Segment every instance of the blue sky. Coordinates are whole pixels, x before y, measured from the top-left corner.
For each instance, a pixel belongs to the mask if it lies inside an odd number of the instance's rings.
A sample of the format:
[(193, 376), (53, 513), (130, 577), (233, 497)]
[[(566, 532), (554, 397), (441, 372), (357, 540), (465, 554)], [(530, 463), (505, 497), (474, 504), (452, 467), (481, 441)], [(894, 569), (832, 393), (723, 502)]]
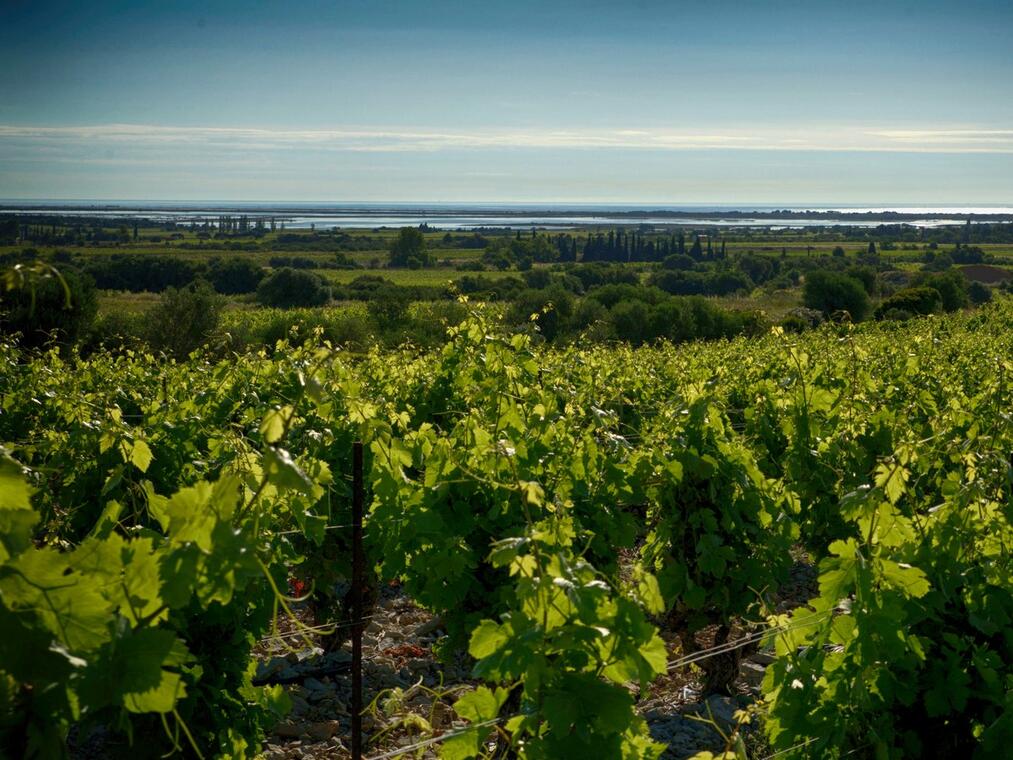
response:
[(26, 198), (723, 203), (1012, 203), (1013, 199), (1013, 3), (993, 1), (839, 2), (779, 0), (732, 2), (388, 2), (43, 2), (0, 3), (0, 198)]

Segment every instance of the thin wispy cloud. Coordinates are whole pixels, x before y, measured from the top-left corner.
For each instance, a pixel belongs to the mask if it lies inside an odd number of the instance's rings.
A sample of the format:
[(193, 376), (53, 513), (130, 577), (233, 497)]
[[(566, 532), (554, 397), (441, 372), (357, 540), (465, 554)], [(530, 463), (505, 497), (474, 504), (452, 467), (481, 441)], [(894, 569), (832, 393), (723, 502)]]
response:
[(1013, 154), (1013, 129), (975, 128), (900, 129), (853, 127), (783, 129), (766, 127), (718, 129), (705, 131), (658, 128), (586, 129), (501, 129), (445, 130), (379, 128), (307, 129), (276, 129), (252, 127), (190, 127), (131, 124), (108, 124), (85, 126), (36, 126), (0, 125), (0, 148), (27, 147), (124, 148), (140, 150), (162, 147), (240, 151), (305, 150), (366, 152), (429, 152), (460, 149), (597, 149), (633, 149), (671, 151), (721, 150), (934, 153), (970, 154), (977, 153)]

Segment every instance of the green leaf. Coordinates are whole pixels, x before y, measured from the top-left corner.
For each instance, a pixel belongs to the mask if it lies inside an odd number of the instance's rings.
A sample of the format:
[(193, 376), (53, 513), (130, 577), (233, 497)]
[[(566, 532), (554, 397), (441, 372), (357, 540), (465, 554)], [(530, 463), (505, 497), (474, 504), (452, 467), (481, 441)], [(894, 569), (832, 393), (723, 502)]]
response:
[(458, 715), (472, 723), (487, 721), (497, 717), (500, 709), (505, 702), (509, 695), (509, 689), (497, 687), (494, 691), (484, 686), (479, 686), (473, 691), (463, 696), (454, 704), (454, 708)]
[(280, 408), (271, 410), (266, 414), (259, 428), (261, 434), (265, 442), (269, 444), (276, 443), (281, 438), (284, 433), (287, 422), (293, 413), (293, 408), (289, 405)]
[(905, 487), (910, 474), (907, 469), (899, 464), (892, 466), (882, 462), (876, 469), (875, 478), (875, 486), (882, 488), (891, 503), (896, 504), (904, 492)]
[(160, 679), (157, 684), (144, 691), (125, 694), (123, 703), (130, 712), (139, 713), (153, 712), (158, 713), (164, 713), (171, 712), (175, 707), (176, 703), (186, 696), (186, 690), (180, 675), (166, 670), (161, 670)]
[(665, 611), (666, 606), (657, 578), (652, 574), (645, 571), (640, 571), (637, 581), (637, 594), (641, 603), (649, 614), (660, 615)]
[(273, 447), (269, 447), (263, 452), (264, 466), (270, 483), (284, 490), (295, 490), (310, 495), (314, 490), (314, 484), (285, 449)]
[(533, 506), (541, 506), (544, 502), (545, 495), (542, 486), (536, 482), (532, 481), (521, 481), (518, 485), (526, 503)]
[(33, 510), (21, 509), (6, 510), (0, 509), (0, 564), (4, 563), (12, 557), (16, 556), (31, 547), (33, 531), (39, 520), (39, 514)]
[[(476, 690), (463, 696), (455, 703), (454, 708), (458, 715), (474, 724), (484, 723), (497, 717), (509, 694), (509, 689), (497, 687), (494, 691), (484, 686), (479, 686)], [(455, 760), (465, 760), (481, 753), (483, 740), (492, 730), (491, 726), (484, 726), (465, 731), (443, 742), (440, 757)]]
[(884, 559), (880, 559), (876, 562), (882, 577), (895, 588), (908, 597), (923, 597), (930, 589), (930, 585), (924, 572), (918, 568)]
[(663, 639), (655, 632), (649, 641), (639, 647), (639, 652), (652, 671), (651, 675), (658, 675), (666, 671), (668, 659), (668, 654)]
[(472, 631), (469, 647), (469, 653), (477, 659), (481, 659), (494, 653), (511, 638), (503, 627), (490, 620), (484, 620)]
[(101, 646), (110, 636), (108, 628), (115, 604), (104, 597), (94, 579), (75, 571), (69, 561), (74, 555), (61, 553), (51, 549), (29, 549), (11, 561), (7, 566), (12, 571), (0, 580), (0, 598), (14, 611), (34, 614), (50, 632), (72, 652), (85, 652)]
[(178, 639), (173, 631), (153, 628), (145, 628), (137, 630), (122, 629), (118, 637), (106, 644), (89, 668), (81, 687), (81, 696), (92, 708), (108, 704), (124, 704), (130, 712), (171, 712), (177, 701), (185, 695), (185, 689), (179, 674), (167, 669), (187, 663), (191, 658), (183, 642)]
[(27, 510), (31, 509), (30, 501), (31, 491), (25, 479), (22, 467), (4, 451), (0, 450), (0, 510)]
[(141, 440), (136, 440), (133, 444), (131, 455), (131, 462), (142, 472), (146, 472), (153, 458), (151, 450), (145, 441)]

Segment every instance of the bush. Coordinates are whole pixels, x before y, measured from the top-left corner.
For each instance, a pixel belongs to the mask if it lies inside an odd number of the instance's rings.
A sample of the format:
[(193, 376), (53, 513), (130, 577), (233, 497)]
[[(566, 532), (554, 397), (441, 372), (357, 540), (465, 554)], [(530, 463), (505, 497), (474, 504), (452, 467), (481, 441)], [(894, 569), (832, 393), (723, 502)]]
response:
[(619, 264), (612, 264), (599, 262), (581, 264), (568, 268), (567, 272), (580, 280), (585, 291), (595, 287), (610, 284), (639, 284), (640, 280), (637, 271), (632, 267)]
[(652, 308), (650, 304), (639, 300), (625, 300), (617, 303), (609, 310), (616, 337), (635, 345), (648, 341), (654, 337), (651, 333), (651, 322)]
[(161, 292), (168, 287), (181, 287), (195, 280), (199, 273), (200, 266), (175, 256), (145, 255), (116, 255), (106, 257), (89, 257), (84, 264), (84, 271), (91, 275), (97, 288), (108, 290), (125, 290), (133, 292)]
[(389, 266), (394, 267), (406, 267), (414, 269), (429, 265), (431, 261), (423, 233), (419, 229), (408, 227), (402, 227), (392, 245), (390, 251)]
[(380, 329), (385, 330), (403, 324), (406, 320), (411, 302), (411, 296), (407, 289), (394, 286), (389, 286), (374, 292), (372, 299), (367, 302), (367, 310)]
[(537, 314), (538, 318), (536, 323), (541, 334), (548, 340), (553, 340), (568, 328), (574, 305), (574, 296), (558, 285), (549, 288), (525, 290), (519, 294), (508, 315), (508, 320), (516, 324), (528, 324), (531, 316)]
[(697, 334), (697, 329), (693, 307), (691, 303), (683, 299), (677, 298), (669, 298), (654, 307), (650, 318), (653, 335), (659, 338), (665, 338), (676, 343), (688, 341), (694, 339)]
[(209, 265), (208, 278), (217, 292), (230, 295), (255, 292), (265, 273), (262, 267), (247, 259), (237, 258), (224, 259), (214, 259)]
[(950, 255), (943, 253), (933, 255), (929, 261), (922, 268), (927, 271), (944, 271), (949, 269), (953, 266), (954, 262)]
[(98, 350), (106, 350), (116, 352), (130, 349), (135, 350), (143, 348), (145, 341), (145, 315), (134, 312), (114, 311), (99, 315), (82, 340), (82, 351), (87, 352)]
[(509, 277), (493, 278), (480, 275), (463, 276), (454, 282), (454, 286), (459, 293), (473, 296), (480, 300), (513, 300), (518, 293), (525, 289), (525, 285), (523, 281), (515, 277)]
[[(599, 301), (589, 298), (584, 298), (579, 301), (573, 316), (573, 326), (575, 330), (584, 331), (590, 328), (597, 328), (602, 325), (609, 326), (605, 331), (608, 337), (612, 337), (611, 326), (608, 309)], [(596, 333), (603, 332), (598, 328)]]
[(422, 347), (432, 347), (442, 345), (447, 341), (447, 330), (462, 323), (468, 315), (468, 310), (465, 305), (455, 301), (445, 301), (441, 302), (421, 302), (414, 305), (410, 311), (410, 321), (405, 334), (406, 338), (416, 345)]
[(482, 259), (483, 266), (493, 267), (503, 272), (513, 266), (515, 259), (509, 248), (499, 245), (490, 246), (483, 254)]
[(872, 296), (876, 295), (877, 289), (877, 276), (876, 272), (872, 267), (866, 266), (853, 266), (845, 271), (846, 275), (860, 282), (868, 295)]
[(968, 284), (967, 294), (972, 304), (981, 305), (990, 302), (993, 297), (992, 290), (985, 284), (975, 281)]
[(666, 339), (676, 343), (697, 339), (714, 339), (730, 337), (741, 333), (748, 328), (751, 333), (759, 327), (754, 316), (725, 310), (700, 297), (667, 297), (654, 302), (643, 300), (623, 300), (615, 302), (609, 312), (616, 337), (635, 345), (660, 339)]
[(329, 341), (333, 344), (363, 351), (374, 342), (370, 331), (369, 322), (359, 310), (352, 311), (344, 309), (334, 311), (319, 310), (272, 315), (269, 320), (252, 331), (251, 340), (272, 350), (279, 341), (285, 340), (291, 345), (300, 346), (309, 341), (315, 340), (314, 335), (319, 331), (321, 339)]
[(701, 272), (664, 270), (653, 275), (649, 283), (673, 295), (687, 296), (698, 295), (709, 295), (722, 296), (744, 291), (752, 291), (754, 282), (742, 271)]
[(750, 281), (758, 285), (767, 281), (775, 273), (775, 263), (767, 257), (759, 256), (744, 255), (739, 258), (737, 265), (740, 271), (746, 275)]
[(985, 262), (985, 255), (981, 248), (977, 247), (961, 246), (958, 242), (951, 256), (953, 262), (960, 264), (976, 264)]
[(954, 270), (931, 275), (922, 275), (915, 281), (915, 285), (933, 288), (940, 294), (943, 310), (949, 312), (955, 311), (968, 306), (970, 302), (967, 291), (968, 281), (961, 272)]
[(59, 271), (59, 277), (51, 276), (36, 280), (19, 289), (4, 295), (0, 303), (0, 330), (4, 334), (20, 333), (22, 345), (28, 347), (40, 347), (52, 341), (65, 346), (76, 342), (90, 327), (98, 310), (94, 283), (90, 277), (75, 270), (67, 268)]
[(588, 298), (593, 299), (610, 309), (621, 302), (640, 301), (650, 304), (656, 304), (669, 298), (665, 292), (655, 287), (646, 287), (641, 285), (613, 284), (594, 288), (588, 294)]
[(529, 269), (523, 273), (523, 279), (528, 288), (539, 289), (548, 287), (551, 283), (551, 274), (547, 269), (543, 268), (537, 269)]
[(803, 291), (803, 302), (806, 307), (819, 311), (828, 316), (840, 312), (846, 312), (854, 322), (860, 321), (866, 318), (871, 306), (869, 297), (860, 281), (852, 277), (839, 273), (820, 270), (807, 274)]
[(811, 328), (820, 325), (823, 321), (823, 314), (819, 311), (802, 307), (798, 307), (789, 311), (786, 316), (786, 319), (798, 320), (804, 324), (806, 328)]
[(942, 307), (942, 299), (938, 291), (929, 287), (914, 287), (901, 290), (882, 302), (875, 312), (876, 319), (905, 319), (913, 315), (926, 315), (940, 311)]
[(696, 263), (693, 258), (683, 254), (673, 254), (666, 257), (662, 264), (665, 269), (681, 271), (688, 271), (694, 269)]
[(152, 348), (180, 358), (184, 357), (206, 343), (217, 331), (225, 299), (215, 292), (211, 284), (203, 280), (198, 280), (181, 289), (168, 288), (163, 295), (161, 302), (146, 313), (146, 329), (148, 341)]
[(281, 308), (290, 308), (302, 306), (318, 306), (328, 302), (330, 295), (330, 289), (325, 281), (317, 274), (285, 267), (278, 270), (263, 280), (257, 290), (257, 301), (263, 305)]
[(793, 315), (789, 314), (781, 321), (780, 326), (785, 332), (790, 333), (798, 334), (810, 329), (809, 323), (798, 315)]

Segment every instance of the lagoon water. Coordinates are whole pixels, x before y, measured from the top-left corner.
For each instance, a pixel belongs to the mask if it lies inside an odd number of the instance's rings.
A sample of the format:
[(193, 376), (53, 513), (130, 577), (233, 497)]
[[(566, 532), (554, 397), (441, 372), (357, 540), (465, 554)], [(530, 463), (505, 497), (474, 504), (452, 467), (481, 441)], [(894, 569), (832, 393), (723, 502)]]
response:
[[(658, 227), (677, 225), (701, 227), (759, 227), (771, 229), (835, 226), (871, 227), (891, 223), (901, 223), (924, 228), (965, 223), (970, 216), (978, 216), (973, 222), (1013, 221), (1013, 206), (797, 206), (656, 205), (399, 203), (348, 203), (192, 201), (76, 201), (0, 200), (0, 214), (44, 215), (56, 213), (86, 218), (146, 218), (186, 223), (228, 215), (245, 215), (253, 219), (272, 219), (290, 229), (372, 228), (426, 225), (440, 230), (459, 230), (536, 227), (562, 229), (584, 226), (648, 225)], [(819, 214), (803, 217), (799, 213)]]

